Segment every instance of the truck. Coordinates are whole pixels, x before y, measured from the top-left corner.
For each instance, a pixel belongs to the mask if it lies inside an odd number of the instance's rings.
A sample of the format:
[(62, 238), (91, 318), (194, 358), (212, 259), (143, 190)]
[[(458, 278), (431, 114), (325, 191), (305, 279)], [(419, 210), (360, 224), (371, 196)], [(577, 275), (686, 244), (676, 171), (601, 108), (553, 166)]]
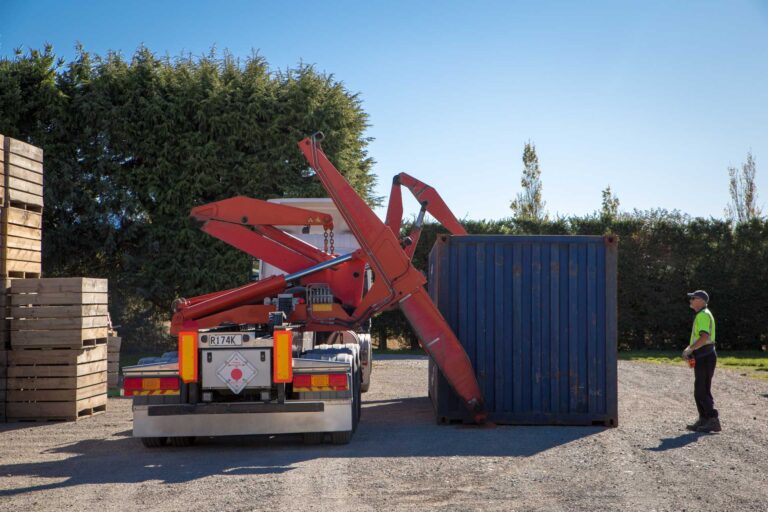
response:
[[(203, 231), (256, 258), (256, 280), (236, 288), (174, 301), (170, 332), (178, 338), (178, 359), (124, 368), (123, 394), (133, 397), (133, 434), (148, 448), (189, 445), (198, 437), (264, 434), (300, 434), (308, 445), (330, 441), (335, 444), (349, 444), (362, 414), (361, 394), (369, 389), (372, 370), (370, 319), (379, 312), (399, 307), (413, 328), (422, 345), (478, 424), (487, 418), (482, 396), (467, 354), (424, 289), (425, 277), (411, 263), (426, 212), (431, 214), (456, 236), (467, 233), (433, 188), (402, 172), (394, 178), (385, 222), (378, 217), (327, 158), (320, 145), (324, 135), (319, 132), (299, 142), (299, 148), (330, 197), (318, 199), (283, 199), (268, 201), (239, 196), (195, 207), (190, 214)], [(403, 185), (412, 192), (422, 207), (408, 235), (401, 237)]]

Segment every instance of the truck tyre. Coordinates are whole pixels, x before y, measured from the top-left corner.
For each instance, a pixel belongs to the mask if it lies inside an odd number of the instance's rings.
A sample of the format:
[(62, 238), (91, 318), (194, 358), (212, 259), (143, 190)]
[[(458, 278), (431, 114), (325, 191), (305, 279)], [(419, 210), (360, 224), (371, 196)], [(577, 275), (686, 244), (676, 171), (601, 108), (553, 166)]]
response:
[(325, 433), (321, 432), (313, 432), (309, 433), (303, 433), (303, 443), (306, 445), (315, 445), (322, 444), (325, 437)]
[(345, 431), (341, 432), (331, 432), (331, 440), (332, 444), (336, 445), (340, 445), (349, 444), (351, 440), (353, 433), (352, 431)]
[(166, 444), (167, 438), (163, 437), (145, 437), (141, 439), (142, 444), (147, 448), (158, 448), (163, 446)]
[(187, 447), (192, 445), (195, 441), (195, 437), (187, 436), (180, 437), (170, 437), (169, 439), (171, 446), (178, 447)]

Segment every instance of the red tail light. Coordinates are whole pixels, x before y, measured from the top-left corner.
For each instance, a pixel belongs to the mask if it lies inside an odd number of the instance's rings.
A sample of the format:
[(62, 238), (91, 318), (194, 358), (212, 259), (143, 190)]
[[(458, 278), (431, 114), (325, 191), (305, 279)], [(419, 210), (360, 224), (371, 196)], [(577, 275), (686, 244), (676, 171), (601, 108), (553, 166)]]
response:
[(132, 396), (134, 391), (139, 391), (143, 389), (142, 384), (143, 379), (139, 378), (130, 378), (126, 377), (123, 382), (124, 396)]
[(294, 374), (293, 383), (294, 388), (311, 388), (311, 376), (308, 374)]
[(322, 374), (316, 373), (314, 374), (293, 374), (293, 390), (296, 392), (311, 392), (334, 391), (344, 391), (349, 389), (347, 373), (333, 374)]
[(330, 374), (329, 377), (329, 385), (335, 390), (344, 390), (348, 389), (347, 374)]
[(125, 377), (123, 384), (124, 396), (159, 394), (178, 394), (180, 388), (179, 383), (179, 379), (175, 377), (166, 377), (162, 378), (152, 377)]

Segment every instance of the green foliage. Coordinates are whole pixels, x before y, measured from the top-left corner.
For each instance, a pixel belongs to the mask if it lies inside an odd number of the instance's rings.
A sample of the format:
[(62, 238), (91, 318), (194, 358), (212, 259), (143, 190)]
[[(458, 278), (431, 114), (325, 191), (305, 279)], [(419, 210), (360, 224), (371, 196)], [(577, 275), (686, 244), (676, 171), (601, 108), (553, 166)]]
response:
[[(368, 122), (359, 98), (332, 77), (305, 65), (274, 73), (259, 54), (241, 61), (228, 54), (201, 57), (159, 58), (147, 48), (139, 48), (129, 60), (114, 52), (100, 57), (79, 48), (77, 57), (68, 64), (56, 59), (50, 46), (41, 51), (17, 52), (13, 58), (0, 60), (0, 132), (42, 147), (45, 151), (45, 194), (43, 264), (46, 275), (83, 275), (110, 278), (114, 323), (142, 329), (168, 319), (171, 301), (180, 296), (189, 296), (239, 285), (249, 279), (250, 257), (199, 231), (187, 218), (191, 207), (241, 194), (260, 199), (283, 197), (317, 197), (325, 194), (297, 147), (297, 141), (319, 129), (327, 135), (323, 148), (353, 186), (372, 206), (380, 200), (373, 196), (375, 178), (366, 149), (369, 139), (362, 136)], [(157, 337), (154, 326), (142, 336)]]
[(759, 218), (762, 214), (761, 210), (757, 205), (757, 191), (755, 179), (756, 175), (756, 164), (752, 153), (748, 152), (746, 162), (743, 163), (741, 169), (733, 167), (728, 167), (729, 179), (729, 192), (731, 200), (725, 212), (728, 217), (735, 222), (746, 222), (755, 218)]
[(600, 215), (603, 220), (609, 222), (615, 219), (618, 215), (618, 210), (620, 202), (617, 196), (611, 191), (610, 185), (602, 191), (602, 201)]
[[(710, 306), (718, 323), (718, 345), (725, 349), (757, 349), (768, 342), (762, 305), (768, 303), (768, 290), (763, 284), (768, 281), (768, 221), (756, 219), (735, 225), (728, 221), (692, 219), (677, 212), (653, 210), (644, 212), (636, 211), (613, 220), (601, 215), (563, 218), (538, 223), (507, 219), (492, 221), (463, 221), (465, 227), (470, 234), (537, 234), (594, 235), (613, 233), (619, 236), (618, 287), (619, 321), (618, 334), (620, 349), (682, 349), (687, 343), (693, 313), (687, 307), (686, 292), (695, 289), (705, 289), (711, 294)], [(420, 241), (414, 256), (414, 264), (426, 274), (429, 253), (437, 236), (446, 232), (441, 226), (430, 223), (424, 225)], [(396, 311), (387, 316), (374, 319), (374, 335), (379, 329), (395, 337), (411, 337), (410, 329)]]
[(546, 216), (544, 209), (546, 204), (542, 199), (542, 194), (541, 171), (535, 145), (529, 141), (525, 144), (522, 159), (524, 166), (521, 181), (522, 192), (518, 193), (516, 198), (510, 205), (514, 216), (520, 220), (538, 222), (545, 220)]

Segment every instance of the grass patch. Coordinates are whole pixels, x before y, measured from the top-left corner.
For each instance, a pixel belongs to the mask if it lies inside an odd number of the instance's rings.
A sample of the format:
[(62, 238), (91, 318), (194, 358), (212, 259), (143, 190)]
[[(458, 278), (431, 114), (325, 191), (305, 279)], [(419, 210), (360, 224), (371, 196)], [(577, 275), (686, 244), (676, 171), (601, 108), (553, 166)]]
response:
[[(718, 351), (718, 367), (723, 367), (739, 371), (750, 377), (768, 381), (768, 353), (757, 351)], [(681, 351), (626, 351), (617, 353), (620, 360), (638, 361), (659, 364), (669, 364), (681, 366), (687, 365), (681, 358)]]

